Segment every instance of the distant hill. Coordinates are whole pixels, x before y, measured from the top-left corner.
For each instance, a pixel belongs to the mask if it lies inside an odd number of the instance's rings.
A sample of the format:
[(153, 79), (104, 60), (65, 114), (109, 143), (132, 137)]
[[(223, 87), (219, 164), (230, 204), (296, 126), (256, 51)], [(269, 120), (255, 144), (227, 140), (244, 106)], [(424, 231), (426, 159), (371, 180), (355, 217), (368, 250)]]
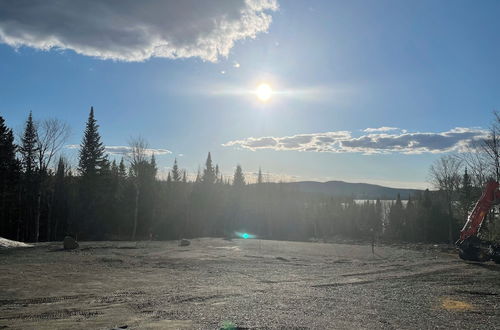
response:
[(352, 196), (356, 199), (396, 199), (398, 192), (402, 199), (408, 199), (408, 195), (413, 195), (421, 190), (414, 189), (392, 188), (373, 184), (359, 183), (351, 183), (340, 181), (317, 182), (313, 181), (303, 181), (299, 182), (291, 182), (286, 184), (305, 192), (310, 192), (321, 193), (337, 197), (343, 196), (348, 197)]

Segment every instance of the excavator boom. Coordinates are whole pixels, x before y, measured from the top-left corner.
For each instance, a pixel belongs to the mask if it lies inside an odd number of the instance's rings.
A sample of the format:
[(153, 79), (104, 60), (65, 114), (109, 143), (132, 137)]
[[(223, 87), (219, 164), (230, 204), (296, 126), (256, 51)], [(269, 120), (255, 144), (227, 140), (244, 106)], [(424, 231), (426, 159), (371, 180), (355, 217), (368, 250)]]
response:
[(478, 236), (481, 227), (487, 215), (494, 205), (499, 203), (500, 199), (499, 183), (495, 181), (488, 182), (482, 195), (473, 209), (460, 233), (460, 238), (456, 243), (459, 249), (459, 254), (462, 259), (477, 261), (486, 261), (492, 259), (496, 262), (500, 262), (500, 249), (497, 245), (490, 243), (486, 243), (490, 246), (486, 249), (484, 248), (485, 242), (482, 242)]
[(481, 197), (476, 204), (469, 216), (460, 234), (460, 241), (463, 241), (472, 236), (476, 236), (477, 235), (486, 216), (491, 209), (498, 201), (500, 196), (500, 192), (498, 191), (499, 183), (495, 181), (488, 182), (484, 191)]

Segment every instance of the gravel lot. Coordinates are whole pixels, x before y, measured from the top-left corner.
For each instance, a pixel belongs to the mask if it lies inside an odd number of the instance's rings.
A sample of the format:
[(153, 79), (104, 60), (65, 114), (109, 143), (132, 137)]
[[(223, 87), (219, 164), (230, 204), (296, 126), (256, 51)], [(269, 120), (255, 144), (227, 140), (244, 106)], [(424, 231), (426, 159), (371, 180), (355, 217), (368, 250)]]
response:
[(374, 256), (369, 245), (286, 242), (262, 240), (225, 240), (208, 238), (192, 240), (190, 246), (180, 248), (176, 242), (82, 242), (78, 251), (63, 251), (59, 243), (39, 244), (31, 248), (0, 249), (0, 329), (111, 329), (121, 327), (131, 329), (215, 329), (231, 324), (243, 329), (418, 329), (432, 328), (498, 329), (500, 325), (500, 265), (469, 263), (458, 259), (454, 251), (431, 246), (406, 247), (376, 246)]

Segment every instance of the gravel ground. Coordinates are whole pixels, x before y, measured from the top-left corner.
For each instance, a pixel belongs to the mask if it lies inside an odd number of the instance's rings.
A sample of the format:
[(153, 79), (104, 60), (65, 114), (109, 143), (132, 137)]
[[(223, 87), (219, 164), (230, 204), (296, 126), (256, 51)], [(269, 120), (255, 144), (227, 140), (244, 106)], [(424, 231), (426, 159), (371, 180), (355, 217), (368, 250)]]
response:
[(369, 245), (360, 245), (247, 240), (207, 239), (192, 240), (191, 246), (179, 247), (176, 242), (83, 242), (77, 251), (63, 251), (60, 244), (38, 244), (33, 248), (0, 249), (0, 329), (111, 329), (120, 327), (130, 329), (217, 329), (225, 324), (237, 325), (239, 329), (424, 329), (429, 328), (500, 329), (500, 265), (469, 263), (458, 259), (454, 251), (422, 245), (411, 248), (403, 246), (376, 246), (374, 256)]

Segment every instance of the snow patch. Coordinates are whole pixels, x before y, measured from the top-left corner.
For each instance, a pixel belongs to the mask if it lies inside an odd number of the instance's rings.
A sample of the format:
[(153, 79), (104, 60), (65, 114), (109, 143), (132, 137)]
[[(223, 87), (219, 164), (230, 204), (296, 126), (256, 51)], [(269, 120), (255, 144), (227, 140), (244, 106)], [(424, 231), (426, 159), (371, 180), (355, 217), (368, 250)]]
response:
[(6, 248), (25, 247), (32, 247), (33, 245), (25, 243), (7, 239), (0, 237), (0, 248)]

